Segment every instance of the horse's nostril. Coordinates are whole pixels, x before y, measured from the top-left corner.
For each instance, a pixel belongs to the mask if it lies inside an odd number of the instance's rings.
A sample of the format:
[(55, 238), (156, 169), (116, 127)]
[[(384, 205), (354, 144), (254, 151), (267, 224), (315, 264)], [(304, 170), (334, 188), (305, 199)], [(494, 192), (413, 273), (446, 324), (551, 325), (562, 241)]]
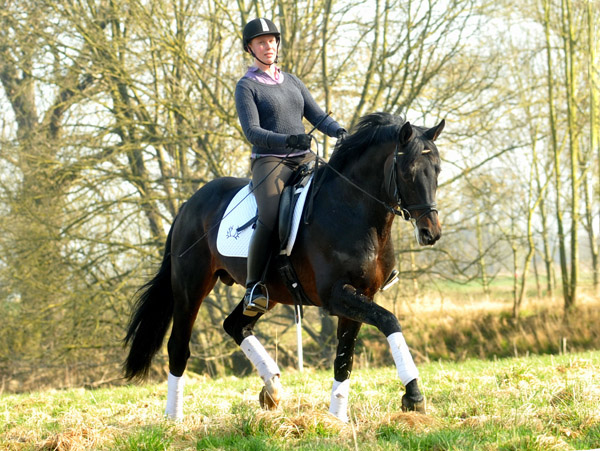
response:
[(420, 240), (419, 240), (422, 245), (432, 245), (437, 241), (438, 241), (441, 235), (437, 233), (433, 233), (431, 229), (429, 228), (420, 228), (419, 230)]

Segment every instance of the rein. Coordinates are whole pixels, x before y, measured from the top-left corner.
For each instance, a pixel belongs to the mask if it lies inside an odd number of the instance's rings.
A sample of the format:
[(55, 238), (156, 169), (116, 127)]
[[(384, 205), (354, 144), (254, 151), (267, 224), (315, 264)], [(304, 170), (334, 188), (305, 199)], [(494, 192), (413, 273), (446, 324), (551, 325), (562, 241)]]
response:
[[(349, 184), (364, 194), (384, 207), (389, 212), (407, 221), (413, 220), (415, 224), (422, 218), (433, 211), (437, 212), (437, 203), (407, 205), (403, 206), (402, 198), (400, 192), (397, 178), (398, 164), (398, 157), (403, 154), (399, 150), (399, 146), (397, 142), (394, 155), (393, 166), (390, 177), (389, 186), (393, 184), (394, 191), (392, 196), (396, 202), (395, 206), (390, 205), (370, 193), (361, 187), (330, 165), (328, 162), (317, 156), (318, 160)], [(411, 210), (427, 210), (417, 217), (412, 217)], [(431, 150), (424, 150), (423, 153), (431, 152)]]

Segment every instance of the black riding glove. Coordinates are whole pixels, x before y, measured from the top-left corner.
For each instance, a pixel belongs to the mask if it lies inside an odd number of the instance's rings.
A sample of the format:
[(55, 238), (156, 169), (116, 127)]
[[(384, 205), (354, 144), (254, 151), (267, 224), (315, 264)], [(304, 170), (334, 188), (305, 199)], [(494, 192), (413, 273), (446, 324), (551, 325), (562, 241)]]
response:
[(344, 128), (340, 128), (340, 130), (339, 128), (336, 134), (337, 138), (337, 139), (342, 141), (348, 136), (348, 132)]
[(297, 135), (289, 135), (286, 140), (286, 145), (291, 148), (296, 149), (302, 150), (306, 150), (310, 149), (311, 143), (311, 137), (306, 134), (301, 134)]

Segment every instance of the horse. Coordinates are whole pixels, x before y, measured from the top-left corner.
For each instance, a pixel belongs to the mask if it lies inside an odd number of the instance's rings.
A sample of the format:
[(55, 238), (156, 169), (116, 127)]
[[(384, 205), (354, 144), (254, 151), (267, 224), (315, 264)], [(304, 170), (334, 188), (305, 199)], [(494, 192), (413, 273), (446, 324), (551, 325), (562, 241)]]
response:
[[(312, 202), (311, 220), (300, 227), (290, 258), (298, 279), (311, 303), (338, 317), (336, 350), (330, 412), (340, 420), (347, 422), (347, 406), (355, 343), (362, 323), (375, 326), (388, 340), (399, 377), (405, 388), (402, 403), (402, 410), (425, 412), (425, 401), (418, 385), (418, 372), (396, 316), (374, 302), (374, 297), (394, 269), (395, 258), (391, 230), (394, 217), (399, 216), (413, 223), (418, 243), (423, 246), (432, 246), (442, 235), (435, 200), (441, 160), (435, 142), (445, 125), (444, 119), (434, 128), (414, 126), (403, 117), (381, 112), (363, 116), (347, 137), (337, 143), (328, 162), (317, 168), (314, 176), (318, 181), (318, 191)], [(160, 350), (171, 321), (172, 328), (168, 342), (169, 369), (166, 414), (170, 419), (181, 419), (183, 415), (183, 376), (190, 353), (189, 343), (199, 308), (218, 280), (230, 286), (236, 283), (243, 285), (246, 279), (246, 259), (219, 255), (216, 244), (217, 226), (233, 196), (250, 182), (246, 178), (221, 177), (207, 183), (182, 205), (167, 236), (163, 259), (158, 272), (141, 288), (130, 319), (125, 340), (129, 352), (123, 366), (127, 379), (143, 379), (148, 373), (153, 356)], [(242, 300), (224, 321), (223, 327), (250, 360), (265, 383), (258, 397), (263, 408), (276, 409), (282, 397), (281, 370), (252, 332), (262, 313), (246, 317)], [(279, 303), (294, 306), (294, 300), (279, 273), (272, 266), (267, 269), (264, 281), (270, 295), (269, 310)]]

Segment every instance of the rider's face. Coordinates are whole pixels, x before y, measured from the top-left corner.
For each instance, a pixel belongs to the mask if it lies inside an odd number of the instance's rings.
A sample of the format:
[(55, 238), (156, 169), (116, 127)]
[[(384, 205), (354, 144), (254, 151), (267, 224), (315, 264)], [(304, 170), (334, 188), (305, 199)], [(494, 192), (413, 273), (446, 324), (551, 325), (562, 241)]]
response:
[(277, 38), (273, 35), (264, 35), (253, 38), (248, 45), (256, 57), (266, 64), (270, 64), (274, 63), (277, 56)]

